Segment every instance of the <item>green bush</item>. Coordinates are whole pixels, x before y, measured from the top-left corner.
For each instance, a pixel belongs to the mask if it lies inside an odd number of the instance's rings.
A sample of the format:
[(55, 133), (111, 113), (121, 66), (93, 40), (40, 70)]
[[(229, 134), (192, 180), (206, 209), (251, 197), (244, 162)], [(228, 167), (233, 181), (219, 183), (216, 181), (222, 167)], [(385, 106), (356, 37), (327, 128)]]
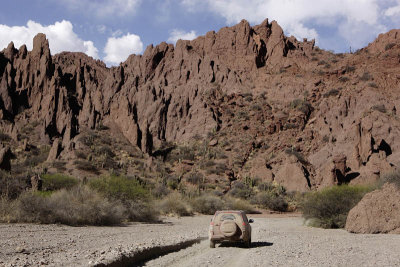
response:
[(223, 209), (224, 205), (222, 199), (216, 196), (210, 195), (202, 195), (192, 200), (191, 203), (193, 210), (193, 211), (204, 214), (210, 215), (214, 214), (217, 210), (219, 210)]
[(260, 192), (252, 199), (252, 203), (259, 205), (260, 207), (276, 211), (285, 212), (288, 208), (288, 204), (285, 198), (281, 195), (277, 195), (274, 193), (270, 191), (266, 192)]
[(53, 191), (63, 189), (68, 189), (78, 184), (78, 180), (76, 178), (72, 177), (62, 174), (45, 174), (41, 176), (42, 182), (42, 189), (46, 191)]
[(89, 183), (90, 187), (94, 189), (103, 194), (110, 199), (129, 200), (147, 199), (150, 194), (148, 190), (142, 185), (138, 179), (122, 176), (109, 176), (107, 177), (103, 177), (92, 179)]
[(325, 189), (316, 192), (308, 193), (301, 204), (301, 208), (303, 212), (303, 217), (307, 220), (312, 221), (311, 226), (326, 228), (344, 228), (349, 211), (359, 202), (366, 193), (372, 190), (372, 188), (363, 186), (354, 186), (342, 185), (340, 186), (336, 186)]
[(230, 195), (237, 198), (246, 199), (250, 198), (253, 194), (254, 193), (252, 188), (247, 184), (246, 184), (239, 181), (234, 184), (229, 192)]

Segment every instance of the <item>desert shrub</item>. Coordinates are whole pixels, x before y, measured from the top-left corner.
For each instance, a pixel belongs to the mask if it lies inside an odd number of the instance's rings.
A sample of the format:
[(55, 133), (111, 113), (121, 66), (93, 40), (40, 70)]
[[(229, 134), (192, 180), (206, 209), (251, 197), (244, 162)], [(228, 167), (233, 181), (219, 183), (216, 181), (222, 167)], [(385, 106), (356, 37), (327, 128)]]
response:
[(235, 116), (237, 117), (235, 118), (247, 120), (249, 119), (249, 117), (246, 111), (241, 110), (237, 112)]
[(17, 198), (19, 195), (29, 187), (29, 180), (27, 176), (28, 175), (23, 175), (13, 176), (6, 172), (2, 171), (0, 171), (0, 198), (13, 199)]
[(286, 193), (286, 189), (284, 186), (277, 184), (276, 184), (269, 182), (262, 182), (264, 183), (260, 183), (257, 187), (259, 191), (270, 192), (276, 195), (285, 195)]
[(288, 204), (285, 198), (281, 195), (274, 194), (273, 192), (268, 191), (266, 192), (261, 192), (257, 193), (255, 197), (252, 199), (252, 203), (258, 205), (263, 208), (266, 208), (271, 210), (285, 212), (288, 208)]
[(252, 102), (253, 101), (253, 97), (252, 94), (245, 94), (247, 95), (243, 98), (248, 102)]
[(151, 192), (153, 196), (157, 198), (161, 198), (168, 195), (170, 192), (169, 188), (165, 184), (161, 183), (157, 183), (154, 188)]
[(168, 188), (171, 188), (173, 190), (178, 189), (181, 179), (182, 178), (174, 175), (168, 175), (167, 178), (167, 182), (166, 180)]
[(162, 200), (158, 202), (157, 206), (161, 214), (167, 215), (188, 216), (192, 214), (188, 206), (184, 200), (182, 198), (180, 194), (176, 193), (170, 195)]
[(355, 71), (355, 67), (353, 66), (349, 66), (347, 65), (345, 69), (346, 74), (347, 73), (354, 72)]
[(68, 225), (111, 225), (120, 224), (125, 218), (123, 205), (119, 202), (107, 200), (98, 193), (85, 186), (77, 186), (70, 190), (64, 189), (54, 193), (48, 197), (43, 197), (32, 192), (26, 192), (17, 199), (15, 205), (15, 210), (11, 213), (14, 220), (18, 222), (39, 223), (60, 223)]
[(9, 200), (9, 199), (4, 197), (0, 197), (0, 222), (5, 223), (9, 223), (15, 221), (13, 214), (12, 214), (15, 210), (15, 201)]
[(230, 195), (237, 198), (247, 199), (251, 197), (253, 194), (254, 193), (251, 187), (248, 185), (239, 181), (235, 183), (234, 184), (229, 192), (229, 196)]
[(247, 200), (239, 199), (227, 196), (227, 197), (224, 198), (224, 201), (225, 209), (236, 210), (241, 210), (249, 214), (251, 213), (255, 213), (257, 212), (255, 209)]
[(85, 160), (75, 160), (74, 163), (77, 169), (84, 171), (90, 172), (92, 173), (99, 174), (99, 172), (97, 168), (92, 162)]
[(74, 153), (77, 158), (82, 159), (86, 159), (88, 156), (85, 152), (77, 150), (75, 150)]
[(104, 130), (108, 130), (109, 128), (110, 127), (103, 125), (105, 124), (100, 123), (96, 128), (96, 130), (103, 131)]
[(376, 83), (372, 82), (368, 84), (369, 87), (374, 88), (378, 88), (378, 85)]
[(210, 215), (214, 214), (217, 210), (219, 210), (223, 209), (224, 205), (222, 199), (216, 196), (210, 195), (203, 195), (198, 197), (191, 200), (191, 206), (192, 204), (193, 211), (204, 214)]
[(305, 114), (309, 114), (311, 112), (312, 108), (311, 104), (308, 101), (300, 99), (295, 99), (290, 103), (290, 107), (293, 108), (294, 108), (304, 113)]
[(11, 137), (9, 135), (2, 132), (0, 132), (0, 141), (5, 142), (7, 142), (11, 141)]
[(43, 190), (48, 191), (52, 191), (71, 188), (76, 185), (78, 184), (78, 180), (76, 178), (72, 177), (62, 174), (45, 174), (41, 176), (42, 182), (42, 186)]
[(326, 98), (332, 96), (336, 96), (338, 95), (340, 91), (337, 89), (331, 89), (331, 90), (324, 94), (322, 95)]
[(97, 156), (104, 155), (110, 157), (114, 157), (115, 155), (114, 153), (108, 145), (99, 145), (101, 146), (96, 146), (94, 149), (94, 151), (95, 155), (99, 155)]
[(320, 60), (322, 61), (319, 61), (317, 65), (324, 65), (328, 63), (324, 60)]
[(360, 78), (361, 81), (368, 81), (372, 79), (372, 77), (368, 72), (364, 72), (362, 76)]
[(350, 80), (348, 77), (344, 76), (343, 76), (339, 78), (339, 81), (342, 82), (346, 82)]
[(262, 107), (258, 104), (253, 104), (251, 107), (252, 110), (255, 111), (261, 111), (262, 109)]
[(341, 185), (342, 186), (336, 186), (307, 194), (301, 204), (304, 219), (311, 221), (311, 226), (326, 228), (343, 228), (345, 224), (349, 211), (359, 202), (366, 193), (372, 190), (370, 187)]
[(219, 163), (217, 164), (213, 167), (209, 168), (206, 169), (207, 174), (221, 174), (225, 172), (226, 168), (225, 164)]
[(54, 169), (55, 167), (58, 171), (62, 172), (67, 170), (65, 166), (66, 164), (66, 162), (62, 161), (53, 161), (51, 164)]
[(294, 129), (298, 128), (298, 125), (294, 123), (285, 123), (284, 128), (285, 129)]
[(389, 50), (395, 46), (397, 44), (393, 43), (388, 43), (385, 47), (385, 51)]
[(215, 166), (215, 162), (212, 160), (207, 160), (202, 162), (201, 161), (200, 167), (203, 169), (207, 169), (212, 167)]
[(131, 200), (135, 201), (139, 199), (147, 199), (149, 196), (149, 191), (142, 185), (138, 179), (129, 177), (121, 176), (116, 176), (112, 175), (107, 177), (102, 177), (93, 179), (89, 182), (89, 186), (94, 189), (111, 199), (118, 199), (124, 201)]
[(140, 222), (153, 222), (158, 221), (159, 211), (154, 208), (154, 204), (150, 202), (140, 201), (141, 200), (137, 201), (131, 201), (124, 203), (126, 217), (129, 221)]
[(400, 187), (400, 170), (397, 170), (397, 171), (389, 173), (386, 174), (381, 177), (379, 184), (379, 186), (381, 186), (386, 183), (390, 183), (395, 184), (399, 189)]
[(314, 56), (314, 57), (311, 58), (311, 61), (318, 61), (318, 58)]
[(84, 134), (85, 135), (80, 136), (78, 140), (84, 144), (85, 145), (89, 147), (93, 145), (95, 145), (94, 144), (96, 140), (99, 136), (93, 131), (89, 131)]
[(196, 172), (192, 172), (194, 173), (191, 173), (187, 176), (186, 181), (191, 184), (195, 185), (199, 185), (203, 183), (204, 177), (201, 173)]
[(191, 161), (195, 160), (196, 156), (196, 151), (194, 147), (184, 146), (179, 146), (174, 149), (167, 155), (166, 160), (167, 161), (172, 162), (180, 160), (191, 160)]
[(32, 150), (30, 156), (29, 154), (24, 163), (25, 166), (33, 167), (38, 165), (46, 161), (47, 160), (50, 149), (50, 147), (48, 146), (43, 146), (38, 149), (36, 148)]
[(387, 109), (386, 111), (386, 108), (384, 104), (379, 104), (372, 106), (372, 108), (370, 109), (378, 111), (382, 113), (386, 113)]

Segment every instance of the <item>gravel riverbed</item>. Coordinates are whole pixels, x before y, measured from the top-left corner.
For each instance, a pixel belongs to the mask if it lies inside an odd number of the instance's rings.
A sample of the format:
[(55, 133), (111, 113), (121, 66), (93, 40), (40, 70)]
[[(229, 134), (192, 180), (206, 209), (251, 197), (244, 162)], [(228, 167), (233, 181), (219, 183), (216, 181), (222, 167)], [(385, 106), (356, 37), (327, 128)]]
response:
[[(400, 235), (359, 235), (349, 233), (344, 230), (327, 230), (307, 227), (303, 225), (303, 220), (300, 216), (254, 215), (248, 216), (255, 219), (252, 236), (253, 246), (249, 249), (233, 244), (225, 244), (219, 245), (214, 249), (209, 248), (208, 239), (187, 248), (152, 259), (141, 264), (147, 266), (302, 266), (400, 266)], [(134, 224), (118, 227), (72, 227), (57, 225), (0, 224), (0, 266), (93, 266), (99, 264), (107, 265), (114, 262), (123, 255), (130, 255), (147, 248), (166, 246), (206, 236), (211, 216), (196, 216), (179, 218), (166, 218), (162, 224)]]

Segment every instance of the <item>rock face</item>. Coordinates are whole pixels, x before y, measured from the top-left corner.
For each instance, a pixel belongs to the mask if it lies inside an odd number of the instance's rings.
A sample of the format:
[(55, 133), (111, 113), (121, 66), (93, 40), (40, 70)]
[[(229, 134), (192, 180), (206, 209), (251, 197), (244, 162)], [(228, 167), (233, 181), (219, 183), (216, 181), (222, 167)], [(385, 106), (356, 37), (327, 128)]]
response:
[(365, 195), (363, 199), (352, 209), (348, 215), (345, 228), (349, 232), (369, 234), (382, 233), (395, 233), (400, 234), (400, 189), (394, 184), (390, 183), (386, 183), (383, 188), (372, 192)]
[[(159, 157), (164, 143), (186, 144), (196, 139), (213, 137), (208, 150), (224, 149), (226, 160), (218, 162), (232, 169), (235, 177), (220, 177), (226, 181), (248, 176), (257, 177), (264, 181), (278, 181), (292, 190), (305, 190), (343, 183), (369, 183), (375, 181), (381, 173), (400, 167), (400, 125), (396, 111), (400, 108), (400, 83), (398, 54), (400, 50), (399, 30), (391, 31), (355, 54), (334, 54), (317, 48), (314, 41), (298, 41), (293, 37), (286, 37), (278, 23), (266, 21), (252, 28), (246, 20), (237, 25), (210, 32), (191, 41), (179, 40), (175, 45), (164, 43), (148, 46), (143, 55), (132, 55), (117, 67), (107, 68), (104, 63), (80, 53), (66, 52), (51, 56), (47, 37), (39, 33), (34, 39), (32, 52), (23, 45), (17, 50), (12, 43), (0, 53), (0, 130), (12, 138), (13, 150), (20, 150), (19, 142), (26, 142), (23, 151), (36, 153), (44, 146), (52, 146), (47, 161), (73, 160), (77, 157), (75, 151), (81, 148), (83, 135), (107, 125), (111, 138), (120, 134), (149, 157)], [(294, 150), (304, 159), (294, 162), (287, 162), (286, 149)], [(129, 156), (119, 156), (120, 166), (130, 162)], [(116, 154), (102, 152), (98, 154), (106, 160), (108, 155)], [(83, 155), (82, 159), (91, 161), (91, 155)], [(117, 168), (111, 164), (110, 169)]]

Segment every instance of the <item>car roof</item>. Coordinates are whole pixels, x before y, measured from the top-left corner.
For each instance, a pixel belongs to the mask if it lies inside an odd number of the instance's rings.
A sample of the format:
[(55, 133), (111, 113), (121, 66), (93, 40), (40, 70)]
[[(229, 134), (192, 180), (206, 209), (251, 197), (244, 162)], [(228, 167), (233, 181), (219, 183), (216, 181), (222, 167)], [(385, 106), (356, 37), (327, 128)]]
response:
[(239, 213), (241, 214), (246, 213), (244, 211), (240, 210), (219, 210), (221, 211), (216, 211), (215, 214), (224, 213)]

